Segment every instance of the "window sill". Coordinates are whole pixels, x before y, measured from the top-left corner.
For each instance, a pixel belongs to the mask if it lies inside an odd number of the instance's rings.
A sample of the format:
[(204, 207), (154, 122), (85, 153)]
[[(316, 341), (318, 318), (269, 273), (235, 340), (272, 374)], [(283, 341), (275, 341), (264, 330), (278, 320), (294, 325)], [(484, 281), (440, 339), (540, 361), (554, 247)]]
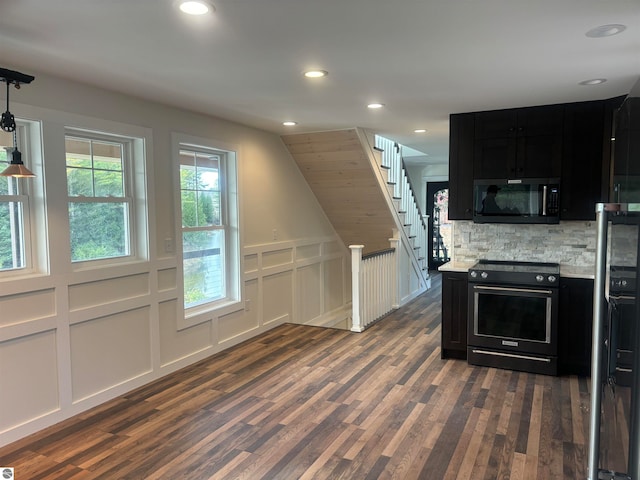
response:
[(239, 311), (244, 309), (244, 303), (240, 300), (235, 299), (233, 300), (223, 300), (194, 307), (185, 310), (185, 314), (183, 319), (178, 321), (178, 331), (183, 330), (231, 313)]

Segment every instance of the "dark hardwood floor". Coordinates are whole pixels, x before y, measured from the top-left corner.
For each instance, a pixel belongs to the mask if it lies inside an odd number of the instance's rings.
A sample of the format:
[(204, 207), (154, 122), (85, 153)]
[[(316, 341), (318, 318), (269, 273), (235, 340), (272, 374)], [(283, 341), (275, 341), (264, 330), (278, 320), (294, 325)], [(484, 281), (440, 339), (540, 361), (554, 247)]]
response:
[(433, 289), (362, 333), (287, 324), (37, 434), (0, 449), (0, 465), (15, 467), (16, 479), (359, 479), (585, 479), (589, 395), (587, 378), (553, 377), (467, 365), (463, 360), (440, 360), (440, 276), (434, 275)]

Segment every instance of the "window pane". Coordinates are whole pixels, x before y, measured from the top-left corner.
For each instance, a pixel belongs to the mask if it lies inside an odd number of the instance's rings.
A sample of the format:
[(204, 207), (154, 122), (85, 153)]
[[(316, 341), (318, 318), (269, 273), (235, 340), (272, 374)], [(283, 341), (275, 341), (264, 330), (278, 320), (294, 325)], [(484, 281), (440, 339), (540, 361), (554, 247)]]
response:
[(122, 144), (103, 143), (94, 141), (93, 144), (93, 154), (94, 168), (99, 169), (122, 171)]
[(127, 202), (109, 203), (95, 203), (69, 203), (69, 210), (72, 262), (124, 256), (129, 255), (129, 237), (127, 227), (128, 223)]
[(220, 230), (213, 231), (183, 232), (183, 259), (184, 279), (185, 307), (189, 307), (223, 298), (225, 290), (224, 255), (224, 231)]
[(25, 252), (22, 210), (22, 202), (0, 202), (0, 270), (5, 270), (21, 268), (25, 268)]
[(95, 194), (96, 197), (108, 197), (106, 196), (120, 197), (124, 197), (123, 179), (123, 175), (121, 171), (116, 171), (94, 170)]
[(196, 187), (196, 180), (195, 167), (187, 165), (181, 165), (180, 170), (180, 189), (187, 189), (194, 190)]
[(91, 196), (102, 197), (111, 196), (124, 197), (123, 170), (123, 149), (122, 144), (81, 139), (67, 136), (65, 140), (68, 188), (69, 196)]
[(92, 170), (80, 168), (67, 168), (67, 180), (68, 194), (71, 196), (93, 196), (93, 183)]
[(204, 168), (198, 165), (197, 172), (197, 182), (199, 190), (219, 190), (218, 175), (218, 169)]
[(219, 192), (199, 192), (198, 197), (198, 208), (197, 212), (198, 226), (216, 226), (221, 225), (220, 218), (220, 197)]
[(66, 163), (68, 167), (73, 167), (92, 168), (91, 149), (91, 143), (89, 140), (79, 139), (71, 137), (65, 137), (66, 159)]
[(197, 226), (197, 211), (196, 192), (192, 191), (184, 191), (184, 189), (181, 193), (182, 217), (182, 223), (183, 227), (193, 227)]

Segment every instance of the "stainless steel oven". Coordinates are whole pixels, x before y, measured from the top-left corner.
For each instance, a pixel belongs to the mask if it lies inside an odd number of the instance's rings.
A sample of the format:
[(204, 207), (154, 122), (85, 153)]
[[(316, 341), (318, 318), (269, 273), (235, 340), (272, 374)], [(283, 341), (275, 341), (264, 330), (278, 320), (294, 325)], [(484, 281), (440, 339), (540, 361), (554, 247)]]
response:
[(559, 285), (559, 268), (558, 264), (523, 262), (511, 262), (482, 260), (469, 271), (469, 296), (468, 359), (469, 363), (557, 375), (557, 328)]

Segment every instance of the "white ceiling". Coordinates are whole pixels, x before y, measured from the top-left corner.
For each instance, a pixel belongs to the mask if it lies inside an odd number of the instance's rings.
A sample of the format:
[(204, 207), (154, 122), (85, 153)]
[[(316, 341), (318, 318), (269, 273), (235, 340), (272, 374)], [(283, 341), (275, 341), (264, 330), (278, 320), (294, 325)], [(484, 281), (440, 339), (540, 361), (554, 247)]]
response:
[[(640, 0), (214, 0), (216, 14), (198, 18), (181, 15), (173, 0), (0, 0), (0, 67), (18, 69), (26, 73), (49, 73), (218, 116), (280, 134), (357, 127), (368, 128), (428, 155), (413, 158), (436, 163), (448, 161), (448, 117), (450, 113), (608, 98), (628, 93), (640, 75)], [(584, 35), (590, 28), (605, 24), (624, 24), (628, 28), (617, 36), (595, 39)], [(325, 79), (306, 80), (301, 73), (308, 68), (322, 68), (330, 73)], [(578, 82), (594, 78), (608, 78), (603, 85), (581, 86)], [(373, 111), (365, 108), (372, 100), (386, 104), (384, 109)], [(297, 120), (296, 127), (282, 127), (283, 120)], [(415, 128), (428, 128), (427, 134), (413, 134)], [(27, 88), (37, 88), (37, 79)]]

